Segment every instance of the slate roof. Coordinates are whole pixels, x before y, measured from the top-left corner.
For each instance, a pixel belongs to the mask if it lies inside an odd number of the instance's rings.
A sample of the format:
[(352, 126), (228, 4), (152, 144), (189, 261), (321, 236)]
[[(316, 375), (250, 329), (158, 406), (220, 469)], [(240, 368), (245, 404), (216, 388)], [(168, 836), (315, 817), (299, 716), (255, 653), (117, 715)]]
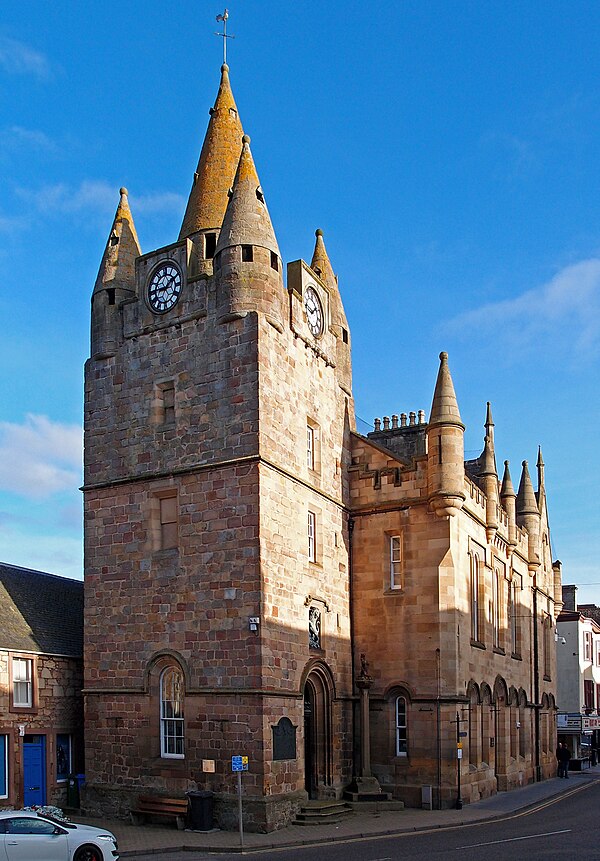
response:
[(0, 563), (0, 649), (79, 657), (83, 656), (83, 582), (6, 564)]

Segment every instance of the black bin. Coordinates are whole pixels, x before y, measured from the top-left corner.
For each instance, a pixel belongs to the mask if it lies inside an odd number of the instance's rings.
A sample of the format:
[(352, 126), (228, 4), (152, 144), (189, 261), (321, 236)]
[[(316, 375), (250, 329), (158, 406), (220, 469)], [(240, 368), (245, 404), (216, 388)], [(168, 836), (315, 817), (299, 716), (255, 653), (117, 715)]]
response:
[(213, 800), (214, 794), (210, 791), (188, 791), (187, 794), (190, 803), (189, 816), (189, 827), (195, 831), (210, 831), (213, 827)]
[(77, 809), (80, 807), (80, 797), (79, 782), (75, 774), (69, 774), (67, 784), (67, 807)]

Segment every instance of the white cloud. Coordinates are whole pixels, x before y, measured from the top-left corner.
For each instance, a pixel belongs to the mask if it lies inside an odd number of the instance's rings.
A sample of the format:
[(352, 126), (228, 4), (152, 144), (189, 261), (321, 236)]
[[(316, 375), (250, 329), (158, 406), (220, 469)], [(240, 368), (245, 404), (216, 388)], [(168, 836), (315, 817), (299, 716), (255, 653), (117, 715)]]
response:
[(0, 130), (0, 151), (20, 151), (24, 148), (36, 150), (54, 154), (59, 151), (57, 144), (43, 132), (39, 130), (25, 128), (21, 126), (13, 125)]
[(7, 37), (0, 36), (0, 68), (10, 74), (31, 75), (41, 80), (48, 79), (50, 75), (50, 66), (46, 57), (41, 53), (21, 42)]
[(82, 428), (76, 425), (68, 425), (52, 422), (47, 416), (28, 414), (23, 424), (0, 422), (0, 490), (8, 491), (33, 500), (41, 500), (63, 491), (76, 488), (81, 480), (82, 448)]
[[(35, 191), (28, 189), (17, 189), (17, 193), (20, 197), (33, 205), (38, 212), (45, 214), (79, 211), (94, 211), (104, 213), (113, 213), (119, 201), (119, 188), (106, 182), (86, 180), (74, 187), (63, 184), (47, 185)], [(166, 192), (132, 196), (130, 200), (134, 216), (136, 212), (152, 213), (182, 212), (185, 201), (181, 195)]]
[(130, 198), (131, 206), (136, 212), (151, 213), (151, 214), (163, 212), (182, 212), (185, 205), (185, 199), (180, 195), (175, 193), (166, 192), (136, 196), (135, 195)]
[(460, 334), (467, 338), (488, 337), (490, 332), (503, 339), (506, 354), (515, 349), (521, 355), (541, 346), (555, 353), (565, 351), (578, 357), (594, 358), (600, 354), (600, 258), (591, 258), (563, 268), (549, 282), (525, 292), (515, 298), (489, 304), (460, 314), (446, 325), (453, 334)]

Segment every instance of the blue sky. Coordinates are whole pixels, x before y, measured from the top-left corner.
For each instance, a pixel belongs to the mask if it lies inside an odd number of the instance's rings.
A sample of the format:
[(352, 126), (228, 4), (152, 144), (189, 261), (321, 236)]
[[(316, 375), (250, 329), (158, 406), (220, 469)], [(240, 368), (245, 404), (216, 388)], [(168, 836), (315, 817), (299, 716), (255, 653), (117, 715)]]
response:
[[(486, 0), (475, 2), (264, 2), (242, 0), (230, 6), (228, 62), (241, 119), (248, 134), (284, 259), (311, 258), (315, 228), (322, 227), (352, 328), (355, 406), (361, 420), (430, 407), (440, 350), (447, 350), (466, 432), (467, 457), (482, 449), (486, 400), (493, 402), (498, 462), (509, 459), (516, 484), (523, 458), (533, 466), (541, 442), (546, 464), (554, 557), (562, 559), (564, 581), (579, 584), (579, 600), (600, 602), (599, 532), (600, 198), (600, 8), (596, 2)], [(223, 8), (202, 2), (104, 4), (23, 0), (4, 6), (0, 28), (0, 356), (0, 560), (76, 577), (81, 575), (81, 440), (83, 363), (88, 354), (90, 295), (122, 184), (127, 188), (143, 252), (175, 241), (218, 82), (222, 52), (215, 17)]]

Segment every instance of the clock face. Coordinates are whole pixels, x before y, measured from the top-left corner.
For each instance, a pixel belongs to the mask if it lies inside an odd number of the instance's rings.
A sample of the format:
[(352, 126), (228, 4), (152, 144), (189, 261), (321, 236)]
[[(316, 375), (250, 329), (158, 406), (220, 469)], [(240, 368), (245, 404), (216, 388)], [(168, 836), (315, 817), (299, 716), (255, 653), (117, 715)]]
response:
[(323, 333), (324, 323), (324, 318), (323, 309), (318, 295), (312, 286), (308, 286), (305, 291), (304, 298), (304, 306), (306, 314), (308, 326), (313, 336), (318, 337)]
[(173, 308), (179, 298), (182, 284), (181, 274), (178, 268), (172, 263), (165, 263), (155, 270), (149, 282), (147, 291), (149, 307), (156, 313), (163, 313)]

